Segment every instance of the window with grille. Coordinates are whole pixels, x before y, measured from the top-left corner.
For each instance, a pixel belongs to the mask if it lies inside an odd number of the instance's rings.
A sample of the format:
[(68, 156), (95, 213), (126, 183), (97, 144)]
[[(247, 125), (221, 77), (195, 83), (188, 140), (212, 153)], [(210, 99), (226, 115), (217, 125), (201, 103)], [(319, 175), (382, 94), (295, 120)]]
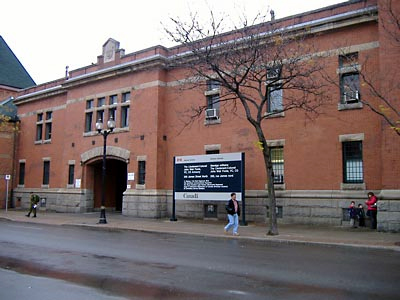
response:
[(146, 166), (146, 161), (138, 161), (138, 184), (143, 185), (145, 184)]
[(343, 154), (343, 183), (364, 183), (363, 173), (363, 169), (362, 146), (362, 141), (353, 141), (349, 142), (342, 142)]
[(274, 184), (283, 184), (284, 182), (284, 158), (283, 147), (271, 147), (270, 150), (271, 161), (273, 169), (274, 180)]

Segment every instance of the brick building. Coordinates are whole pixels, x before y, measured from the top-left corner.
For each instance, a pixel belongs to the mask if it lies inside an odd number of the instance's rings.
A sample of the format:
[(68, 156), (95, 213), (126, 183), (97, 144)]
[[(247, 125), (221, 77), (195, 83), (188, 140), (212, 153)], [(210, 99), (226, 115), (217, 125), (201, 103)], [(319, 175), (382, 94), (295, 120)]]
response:
[[(185, 49), (179, 46), (168, 48), (158, 46), (126, 55), (117, 41), (110, 39), (104, 45), (96, 64), (73, 70), (64, 78), (26, 89), (15, 100), (22, 125), (18, 143), (17, 164), (18, 181), (14, 186), (14, 198), (27, 208), (29, 191), (34, 190), (42, 197), (42, 208), (63, 212), (83, 212), (97, 210), (101, 205), (103, 137), (96, 132), (95, 123), (99, 119), (105, 122), (112, 116), (117, 126), (107, 138), (107, 173), (105, 206), (126, 215), (157, 218), (171, 216), (173, 156), (214, 153), (244, 152), (246, 156), (246, 213), (248, 221), (265, 222), (267, 213), (266, 177), (261, 153), (255, 144), (257, 136), (239, 107), (235, 115), (211, 106), (193, 126), (185, 128), (181, 120), (190, 107), (204, 105), (210, 96), (218, 97), (219, 89), (209, 85), (210, 90), (181, 89), (186, 79), (185, 70), (167, 68)], [(272, 162), (274, 166), (280, 222), (342, 224), (344, 210), (352, 200), (363, 204), (368, 191), (374, 191), (380, 199), (379, 206), (378, 225), (381, 230), (400, 230), (400, 178), (399, 137), (379, 116), (371, 111), (362, 101), (367, 92), (358, 70), (367, 70), (378, 77), (382, 85), (388, 83), (384, 76), (397, 73), (399, 53), (388, 39), (380, 22), (380, 0), (361, 0), (346, 2), (298, 15), (273, 21), (275, 25), (291, 32), (303, 28), (312, 32), (316, 48), (325, 59), (326, 73), (337, 79), (337, 87), (332, 83), (332, 102), (324, 104), (323, 111), (313, 122), (308, 122), (302, 111), (292, 110), (267, 120), (265, 124), (274, 130), (266, 131), (268, 143), (276, 155)], [(207, 205), (215, 205), (218, 219), (225, 218), (224, 205), (219, 201), (179, 201), (176, 205), (177, 217), (204, 218)], [(349, 56), (356, 61), (357, 68), (349, 68), (345, 63)], [(281, 101), (286, 101), (284, 92), (279, 94)], [(393, 95), (398, 100), (398, 88)], [(352, 91), (345, 90), (351, 85)]]
[[(0, 179), (0, 200), (0, 208), (4, 208), (6, 203), (4, 200), (8, 196), (8, 202), (11, 198), (11, 188), (14, 184), (15, 173), (16, 143), (19, 121), (17, 117), (17, 109), (13, 102), (18, 93), (22, 89), (35, 85), (35, 83), (2, 37), (0, 35)], [(6, 191), (7, 184), (5, 178), (6, 175), (11, 175), (8, 183), (9, 192)], [(14, 203), (9, 203), (9, 207), (14, 205)]]

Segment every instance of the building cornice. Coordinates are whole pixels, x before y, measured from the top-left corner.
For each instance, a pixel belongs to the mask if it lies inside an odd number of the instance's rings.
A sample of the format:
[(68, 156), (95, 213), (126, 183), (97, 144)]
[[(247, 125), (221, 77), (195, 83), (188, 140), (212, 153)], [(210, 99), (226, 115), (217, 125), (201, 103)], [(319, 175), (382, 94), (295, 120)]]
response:
[[(169, 56), (158, 54), (143, 58), (123, 63), (67, 79), (59, 85), (49, 88), (22, 95), (16, 98), (14, 102), (18, 105), (28, 102), (43, 99), (43, 98), (66, 93), (68, 89), (110, 78), (123, 75), (141, 70), (153, 68), (165, 68), (176, 60), (189, 59), (193, 54), (190, 50)], [(378, 20), (378, 10), (377, 5), (365, 8), (346, 12), (330, 16), (283, 27), (279, 29), (262, 32), (259, 33), (259, 38), (268, 39), (272, 38), (276, 35), (284, 33), (295, 35), (300, 32), (305, 32), (308, 34), (313, 34), (336, 29)], [(243, 37), (242, 41), (244, 45), (247, 39)], [(214, 45), (217, 48), (221, 45)], [(239, 41), (235, 39), (235, 44)], [(173, 46), (170, 50), (175, 49)], [(230, 33), (226, 33), (228, 36)]]

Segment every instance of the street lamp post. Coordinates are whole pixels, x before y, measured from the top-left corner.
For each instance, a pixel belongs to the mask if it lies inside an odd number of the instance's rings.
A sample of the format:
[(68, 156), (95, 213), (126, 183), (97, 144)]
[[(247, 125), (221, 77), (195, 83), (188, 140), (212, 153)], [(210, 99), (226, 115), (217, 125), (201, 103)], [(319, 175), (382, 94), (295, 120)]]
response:
[(114, 130), (115, 126), (115, 122), (111, 116), (107, 123), (107, 129), (103, 129), (103, 123), (101, 119), (100, 118), (96, 124), (96, 128), (99, 134), (103, 135), (103, 151), (102, 172), (102, 187), (101, 204), (101, 208), (99, 224), (105, 224), (107, 223), (106, 219), (105, 210), (105, 190), (106, 168), (106, 152), (107, 136)]

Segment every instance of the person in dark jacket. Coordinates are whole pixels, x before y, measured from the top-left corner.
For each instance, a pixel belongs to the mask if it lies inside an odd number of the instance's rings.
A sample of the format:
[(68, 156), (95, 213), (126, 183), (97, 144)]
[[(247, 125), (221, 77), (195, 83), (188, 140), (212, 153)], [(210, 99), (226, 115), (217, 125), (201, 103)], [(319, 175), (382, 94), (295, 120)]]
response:
[(351, 201), (351, 202), (350, 206), (348, 210), (349, 212), (350, 222), (350, 226), (354, 228), (356, 228), (356, 222), (355, 222), (357, 215), (357, 213), (355, 205), (355, 201)]
[(36, 214), (37, 206), (39, 202), (39, 197), (38, 195), (33, 193), (34, 192), (30, 192), (30, 209), (27, 215), (25, 216), (30, 217), (30, 215), (33, 211), (33, 217), (37, 218), (36, 217)]
[(239, 235), (238, 230), (239, 225), (240, 207), (238, 202), (236, 199), (236, 193), (231, 193), (231, 198), (226, 206), (227, 212), (227, 214), (229, 222), (224, 228), (225, 233), (228, 233), (229, 229), (233, 227), (233, 235), (237, 236)]
[(377, 198), (374, 194), (373, 192), (369, 192), (368, 195), (368, 199), (365, 203), (367, 204), (367, 216), (369, 216), (371, 221), (371, 229), (376, 229), (377, 227)]
[(363, 206), (360, 202), (358, 205), (357, 212), (357, 216), (359, 224), (359, 227), (365, 227), (365, 214)]

